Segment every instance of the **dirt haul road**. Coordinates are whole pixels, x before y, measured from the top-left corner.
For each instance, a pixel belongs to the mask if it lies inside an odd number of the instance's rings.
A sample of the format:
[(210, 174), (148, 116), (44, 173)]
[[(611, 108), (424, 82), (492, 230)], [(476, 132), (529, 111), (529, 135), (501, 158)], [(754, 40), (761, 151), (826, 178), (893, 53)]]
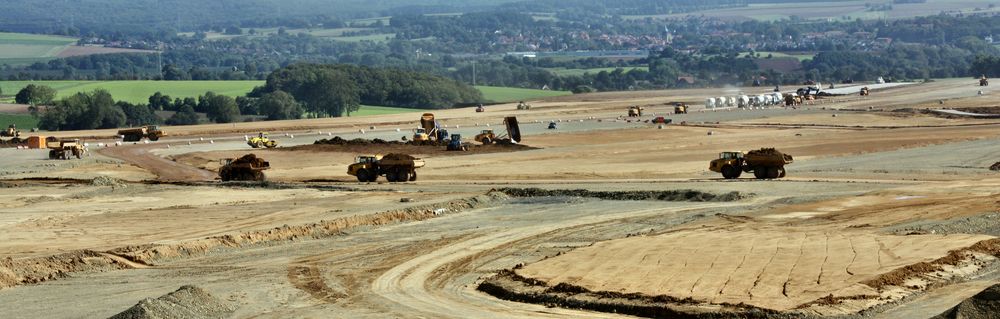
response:
[[(269, 185), (197, 183), (185, 184), (130, 183), (108, 178), (93, 180), (0, 180), (0, 222), (0, 266), (0, 318), (50, 317), (54, 318), (105, 317), (192, 283), (235, 307), (234, 316), (267, 318), (344, 316), (364, 318), (575, 317), (612, 318), (629, 309), (684, 312), (693, 316), (824, 317), (858, 318), (875, 315), (889, 318), (941, 313), (1000, 277), (992, 236), (1000, 235), (999, 177), (987, 169), (1000, 151), (998, 124), (987, 120), (936, 117), (916, 112), (842, 111), (881, 105), (911, 106), (940, 104), (999, 105), (998, 95), (971, 96), (963, 78), (879, 90), (870, 99), (834, 98), (801, 108), (706, 111), (696, 105), (690, 114), (670, 115), (672, 101), (702, 102), (705, 97), (730, 94), (712, 89), (609, 93), (563, 97), (534, 102), (531, 111), (516, 111), (513, 104), (488, 107), (484, 114), (465, 109), (435, 112), (446, 126), (468, 136), (512, 113), (522, 120), (527, 145), (540, 148), (506, 153), (456, 154), (429, 151), (418, 182), (401, 184), (348, 182), (346, 166), (360, 149), (301, 148), (250, 151), (241, 135), (267, 129), (288, 147), (332, 136), (397, 139), (416, 125), (418, 114), (180, 127), (160, 142), (104, 148), (86, 160), (49, 162), (23, 150), (0, 150), (0, 174), (9, 178), (49, 176), (210, 181), (219, 159), (254, 152), (272, 162)], [(770, 146), (796, 156), (786, 180), (723, 180), (705, 167), (718, 152)], [(660, 129), (646, 122), (655, 112), (688, 123)], [(645, 105), (650, 114), (632, 123), (622, 117), (628, 105)], [(529, 280), (499, 281), (509, 272), (567, 284), (557, 287)], [(556, 191), (490, 192), (493, 188), (529, 186)], [(480, 292), (486, 282), (511, 291)], [(59, 132), (79, 136), (102, 136), (108, 132)], [(549, 120), (557, 120), (558, 130), (545, 129)]]

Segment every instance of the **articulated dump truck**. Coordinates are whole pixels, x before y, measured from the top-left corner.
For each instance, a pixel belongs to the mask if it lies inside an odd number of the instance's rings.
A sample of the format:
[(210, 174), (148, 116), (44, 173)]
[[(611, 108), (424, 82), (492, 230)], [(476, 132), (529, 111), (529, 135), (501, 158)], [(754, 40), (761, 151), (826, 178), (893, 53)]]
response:
[(384, 156), (380, 155), (361, 155), (356, 157), (355, 163), (348, 166), (348, 174), (357, 177), (359, 182), (375, 182), (379, 176), (385, 176), (389, 182), (397, 182), (416, 181), (417, 178), (416, 169), (425, 166), (425, 161), (405, 154), (389, 154)]
[(505, 117), (504, 122), (506, 129), (506, 134), (497, 134), (491, 129), (484, 130), (479, 134), (474, 137), (474, 140), (483, 144), (483, 145), (487, 145), (495, 143), (500, 144), (515, 144), (521, 142), (521, 137), (518, 120), (513, 115), (508, 117)]
[(721, 173), (725, 179), (732, 179), (739, 178), (743, 172), (752, 172), (757, 179), (773, 179), (785, 177), (786, 173), (784, 166), (793, 163), (793, 157), (783, 153), (773, 148), (764, 148), (747, 152), (724, 152), (720, 154), (719, 158), (711, 161), (709, 169), (714, 172)]
[(118, 135), (122, 137), (124, 142), (134, 142), (141, 141), (144, 137), (152, 141), (156, 141), (167, 134), (158, 128), (158, 126), (153, 125), (151, 126), (144, 126), (137, 128), (124, 129), (118, 131)]
[(266, 177), (263, 171), (270, 168), (269, 162), (263, 159), (258, 157), (254, 154), (248, 154), (236, 159), (224, 159), (220, 161), (222, 165), (219, 170), (219, 176), (222, 181), (264, 181)]

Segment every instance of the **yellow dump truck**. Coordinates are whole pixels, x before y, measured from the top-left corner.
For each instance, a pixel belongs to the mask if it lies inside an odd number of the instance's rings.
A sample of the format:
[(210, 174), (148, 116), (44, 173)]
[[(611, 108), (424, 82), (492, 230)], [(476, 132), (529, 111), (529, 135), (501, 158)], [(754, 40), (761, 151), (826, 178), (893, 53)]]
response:
[(158, 126), (154, 125), (149, 126), (144, 126), (137, 128), (124, 129), (118, 131), (118, 135), (122, 137), (123, 141), (128, 142), (134, 142), (141, 141), (144, 137), (152, 141), (156, 141), (166, 135), (164, 131), (160, 130)]
[(70, 159), (75, 156), (77, 159), (81, 159), (84, 154), (85, 154), (86, 150), (83, 144), (78, 140), (59, 140), (55, 141), (50, 141), (46, 143), (46, 146), (49, 150), (48, 159), (60, 159), (65, 160)]
[(506, 144), (519, 143), (521, 142), (521, 136), (519, 128), (519, 124), (517, 118), (513, 116), (505, 117), (504, 122), (506, 129), (506, 135), (497, 134), (491, 129), (482, 130), (481, 133), (475, 136), (474, 140), (485, 145), (496, 143)]
[(719, 158), (712, 160), (709, 168), (711, 171), (721, 173), (725, 179), (732, 179), (739, 178), (743, 172), (753, 173), (757, 179), (772, 179), (785, 177), (786, 173), (784, 166), (793, 163), (793, 157), (783, 153), (773, 148), (764, 148), (747, 152), (721, 152)]
[(356, 157), (355, 162), (348, 167), (348, 174), (357, 178), (359, 182), (375, 182), (379, 176), (385, 176), (389, 182), (398, 182), (415, 181), (417, 178), (416, 169), (425, 166), (425, 161), (405, 154), (388, 154), (384, 156), (380, 155), (360, 155)]
[(263, 159), (258, 157), (254, 154), (248, 154), (239, 158), (233, 159), (224, 159), (220, 161), (221, 166), (219, 170), (219, 176), (222, 181), (264, 181), (266, 177), (263, 171), (270, 168), (269, 162)]

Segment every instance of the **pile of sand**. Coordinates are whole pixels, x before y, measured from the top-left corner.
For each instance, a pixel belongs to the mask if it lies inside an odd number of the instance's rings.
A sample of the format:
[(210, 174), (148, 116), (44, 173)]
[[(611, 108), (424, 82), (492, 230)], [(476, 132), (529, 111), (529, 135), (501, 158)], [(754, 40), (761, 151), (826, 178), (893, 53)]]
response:
[(939, 315), (931, 319), (981, 319), (996, 318), (1000, 317), (1000, 284), (996, 284), (967, 299), (953, 308)]
[(104, 176), (98, 176), (91, 181), (91, 185), (96, 186), (110, 186), (116, 188), (123, 188), (127, 187), (127, 183), (121, 180), (115, 178)]
[(198, 287), (189, 285), (182, 287), (176, 291), (155, 299), (149, 298), (141, 301), (134, 306), (109, 318), (112, 319), (176, 319), (227, 318), (235, 311), (235, 307), (225, 303)]

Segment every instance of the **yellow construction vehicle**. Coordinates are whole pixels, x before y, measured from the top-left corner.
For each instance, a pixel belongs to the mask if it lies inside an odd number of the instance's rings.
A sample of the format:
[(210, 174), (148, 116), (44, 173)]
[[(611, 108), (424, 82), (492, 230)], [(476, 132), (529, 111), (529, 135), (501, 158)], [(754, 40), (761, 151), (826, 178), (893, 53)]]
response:
[(773, 148), (764, 148), (747, 152), (721, 152), (719, 158), (711, 161), (709, 169), (714, 172), (721, 173), (725, 179), (733, 179), (737, 178), (744, 172), (753, 172), (757, 179), (772, 179), (785, 177), (786, 173), (784, 166), (793, 163), (793, 159), (790, 155), (782, 153)]
[(984, 75), (982, 75), (980, 79), (980, 86), (988, 86), (988, 78)]
[(253, 148), (273, 148), (277, 147), (277, 141), (269, 139), (267, 132), (260, 132), (257, 137), (250, 138), (246, 143)]
[(6, 130), (2, 131), (0, 131), (0, 137), (12, 137), (19, 138), (20, 136), (20, 131), (17, 130), (15, 124), (10, 124)]
[(122, 136), (124, 142), (136, 142), (142, 140), (143, 138), (147, 138), (151, 141), (156, 141), (162, 137), (166, 136), (165, 132), (161, 130), (155, 125), (149, 126), (143, 126), (139, 128), (123, 129), (118, 131), (118, 135)]
[(678, 103), (674, 103), (674, 113), (677, 114), (687, 114), (688, 112), (688, 107), (685, 103), (677, 102)]
[(491, 129), (482, 130), (481, 133), (475, 136), (474, 140), (485, 145), (496, 143), (505, 143), (503, 144), (518, 143), (521, 141), (521, 137), (519, 129), (519, 125), (516, 117), (511, 116), (504, 119), (504, 121), (507, 131), (506, 135), (498, 135)]
[(447, 139), (449, 135), (447, 130), (442, 129), (437, 121), (436, 121), (433, 113), (424, 113), (421, 118), (420, 121), (421, 126), (414, 130), (414, 134), (412, 140), (416, 142), (429, 141), (443, 141)]
[(348, 174), (356, 177), (359, 182), (375, 182), (379, 176), (385, 176), (389, 182), (398, 182), (415, 181), (417, 178), (416, 169), (425, 166), (425, 161), (405, 154), (389, 154), (384, 156), (380, 155), (360, 155), (356, 157), (355, 162), (348, 167)]
[(870, 91), (868, 87), (866, 86), (864, 87), (862, 87), (860, 91), (860, 96), (868, 96), (870, 95)]
[(84, 154), (85, 154), (86, 150), (83, 145), (79, 140), (57, 140), (55, 141), (50, 141), (46, 143), (46, 148), (50, 149), (48, 156), (49, 159), (59, 159), (66, 160), (75, 156), (77, 159), (81, 159)]
[(643, 108), (639, 106), (630, 106), (628, 110), (628, 117), (641, 117), (643, 112)]
[(520, 101), (517, 106), (517, 110), (530, 110), (531, 106), (531, 105), (524, 102), (525, 101)]
[(266, 177), (263, 171), (270, 168), (269, 162), (257, 157), (252, 153), (236, 159), (222, 159), (220, 162), (221, 166), (219, 170), (219, 176), (222, 181), (264, 181)]

